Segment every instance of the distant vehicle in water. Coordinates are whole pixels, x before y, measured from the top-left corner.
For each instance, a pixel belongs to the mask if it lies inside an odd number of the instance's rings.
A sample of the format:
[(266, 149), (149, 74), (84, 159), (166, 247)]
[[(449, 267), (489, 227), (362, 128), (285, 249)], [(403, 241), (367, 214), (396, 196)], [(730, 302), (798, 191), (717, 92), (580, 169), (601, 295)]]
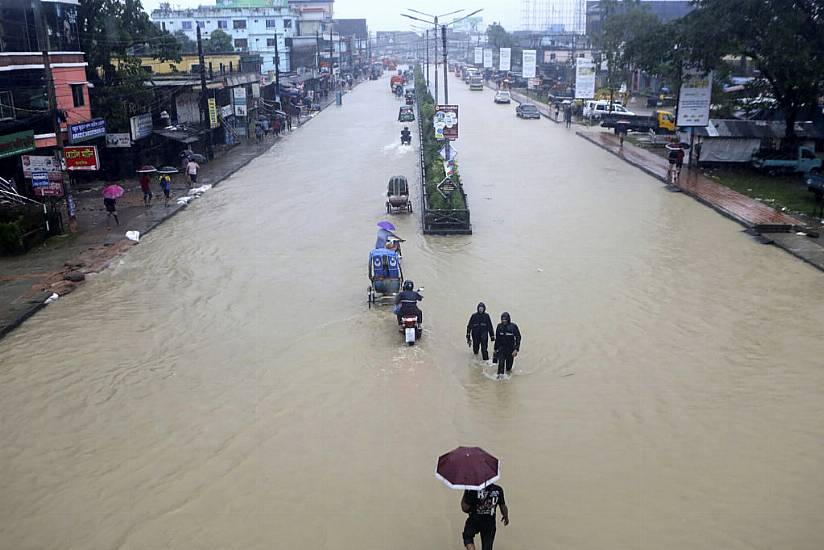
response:
[(415, 122), (415, 116), (412, 107), (408, 106), (403, 106), (399, 108), (398, 122)]
[(509, 104), (511, 101), (511, 94), (507, 91), (497, 91), (494, 97), (494, 102), (501, 104)]
[(540, 119), (541, 115), (537, 108), (534, 104), (527, 103), (523, 103), (516, 107), (516, 116), (520, 118), (529, 119)]
[(619, 103), (612, 103), (611, 108), (609, 102), (605, 101), (586, 101), (583, 108), (583, 114), (584, 118), (589, 118), (598, 119), (607, 114), (617, 113), (617, 114), (634, 116), (634, 113)]
[(482, 91), (484, 86), (483, 84), (483, 80), (480, 74), (472, 76), (469, 81), (469, 89), (473, 91)]
[(618, 123), (622, 123), (627, 130), (638, 132), (647, 132), (652, 131), (656, 134), (670, 134), (676, 131), (674, 114), (668, 111), (655, 111), (650, 115), (640, 115), (616, 112), (604, 114), (601, 118), (601, 126), (607, 128), (615, 128)]

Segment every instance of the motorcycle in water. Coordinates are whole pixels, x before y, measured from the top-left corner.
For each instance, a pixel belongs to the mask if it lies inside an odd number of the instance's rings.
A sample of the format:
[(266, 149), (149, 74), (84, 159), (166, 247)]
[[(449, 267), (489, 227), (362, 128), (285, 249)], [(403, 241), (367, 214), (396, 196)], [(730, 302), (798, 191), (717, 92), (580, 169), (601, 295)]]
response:
[[(422, 328), (421, 323), (418, 322), (418, 317), (415, 315), (402, 315), (400, 324), (398, 327), (399, 332), (404, 336), (405, 343), (409, 346), (413, 346), (422, 336)], [(421, 293), (424, 289), (422, 288), (416, 290), (416, 292)]]
[(405, 132), (401, 132), (401, 144), (404, 145), (411, 145), (411, 133), (407, 131)]

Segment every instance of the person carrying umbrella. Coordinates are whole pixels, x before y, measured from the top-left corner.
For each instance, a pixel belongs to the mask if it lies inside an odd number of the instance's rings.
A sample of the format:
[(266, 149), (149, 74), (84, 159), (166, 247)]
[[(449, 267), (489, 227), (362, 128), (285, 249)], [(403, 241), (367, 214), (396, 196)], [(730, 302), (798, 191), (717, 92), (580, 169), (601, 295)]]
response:
[(110, 221), (113, 216), (117, 226), (119, 226), (119, 220), (116, 211), (116, 199), (120, 197), (124, 194), (124, 190), (120, 185), (112, 184), (103, 189), (103, 198), (104, 206), (107, 212), (107, 228), (110, 228)]
[(393, 224), (387, 221), (382, 221), (377, 224), (378, 230), (376, 240), (375, 249), (379, 249), (386, 248), (386, 244), (390, 237), (396, 239), (401, 242), (403, 242), (403, 240), (392, 232), (396, 229)]
[(463, 544), (467, 550), (475, 550), (474, 536), (480, 534), (482, 550), (492, 550), (496, 531), (496, 509), (500, 506), (502, 521), (505, 526), (509, 524), (509, 510), (505, 501), (503, 489), (495, 483), (500, 477), (500, 467), (498, 459), (479, 447), (459, 447), (439, 457), (435, 476), (451, 488), (464, 490), (461, 502), (461, 510), (468, 515), (462, 534)]

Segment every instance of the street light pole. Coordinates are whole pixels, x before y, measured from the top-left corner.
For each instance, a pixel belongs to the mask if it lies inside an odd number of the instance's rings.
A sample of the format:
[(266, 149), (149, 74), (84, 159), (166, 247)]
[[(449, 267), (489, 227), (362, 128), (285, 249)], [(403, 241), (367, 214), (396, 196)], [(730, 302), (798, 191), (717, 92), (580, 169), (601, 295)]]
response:
[(447, 44), (447, 40), (446, 25), (443, 25), (441, 29), (442, 30), (443, 52), (443, 61), (444, 65), (443, 69), (444, 73), (444, 100), (445, 104), (448, 104), (448, 84), (447, 79), (448, 75)]
[(437, 107), (438, 104), (438, 66), (437, 68), (438, 60), (438, 39), (437, 41), (438, 18), (434, 17), (434, 62), (435, 66), (434, 79), (434, 102)]
[(425, 32), (425, 38), (426, 60), (425, 58), (426, 66), (426, 78), (427, 90), (430, 84), (429, 69), (429, 48), (428, 44), (429, 34), (428, 28)]

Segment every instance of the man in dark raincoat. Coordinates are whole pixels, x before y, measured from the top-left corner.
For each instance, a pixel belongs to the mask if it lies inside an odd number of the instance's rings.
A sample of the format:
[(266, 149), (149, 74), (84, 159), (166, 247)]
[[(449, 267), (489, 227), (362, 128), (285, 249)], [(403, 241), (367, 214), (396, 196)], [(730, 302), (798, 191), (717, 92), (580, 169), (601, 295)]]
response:
[(491, 319), (486, 310), (486, 305), (482, 302), (478, 304), (476, 313), (472, 314), (467, 325), (466, 334), (467, 344), (471, 346), (475, 355), (477, 355), (480, 348), (484, 362), (489, 359), (488, 348), (488, 338), (495, 342), (495, 335)]
[(514, 362), (514, 358), (518, 355), (521, 341), (521, 335), (518, 326), (512, 322), (509, 313), (505, 312), (501, 314), (501, 323), (497, 326), (495, 337), (494, 353), (498, 364), (498, 369), (497, 374), (500, 379), (505, 374), (510, 374)]

